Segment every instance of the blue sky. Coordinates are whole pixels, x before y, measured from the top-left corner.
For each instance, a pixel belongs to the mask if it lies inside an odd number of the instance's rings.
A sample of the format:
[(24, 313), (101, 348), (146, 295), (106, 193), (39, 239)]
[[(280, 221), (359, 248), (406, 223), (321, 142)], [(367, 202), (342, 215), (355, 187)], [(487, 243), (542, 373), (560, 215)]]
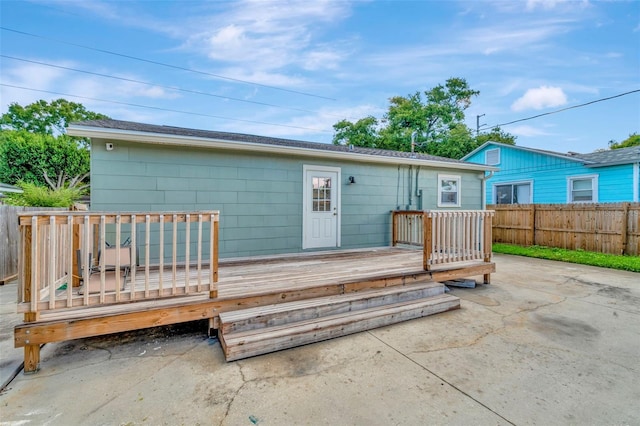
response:
[[(325, 142), (332, 141), (332, 125), (342, 119), (356, 120), (369, 115), (381, 118), (387, 109), (389, 97), (428, 90), (452, 77), (465, 78), (472, 89), (481, 91), (466, 112), (468, 125), (475, 130), (478, 114), (484, 128), (562, 109), (640, 89), (640, 1), (572, 1), (550, 0), (504, 1), (230, 1), (1, 1), (0, 113), (13, 101), (25, 105), (38, 99), (66, 98), (116, 119)], [(517, 136), (517, 145), (559, 151), (589, 152), (606, 147), (609, 140), (625, 140), (632, 132), (640, 133), (640, 91), (606, 101), (504, 126), (503, 130)]]

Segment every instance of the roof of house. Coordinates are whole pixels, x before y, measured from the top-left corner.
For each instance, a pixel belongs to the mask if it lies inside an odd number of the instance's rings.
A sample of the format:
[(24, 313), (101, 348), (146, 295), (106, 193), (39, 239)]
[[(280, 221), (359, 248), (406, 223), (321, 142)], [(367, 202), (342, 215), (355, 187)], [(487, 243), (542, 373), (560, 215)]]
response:
[(558, 157), (581, 163), (588, 167), (599, 167), (615, 165), (635, 163), (640, 162), (640, 146), (610, 150), (597, 151), (592, 153), (583, 154), (572, 152), (564, 153), (512, 145), (507, 145), (489, 141), (484, 144), (465, 156), (462, 160), (466, 160), (478, 152), (490, 145), (505, 147), (547, 155)]
[(471, 163), (464, 161), (424, 154), (358, 147), (349, 145), (339, 145), (234, 133), (193, 129), (116, 120), (94, 120), (71, 123), (67, 130), (68, 135), (115, 140), (132, 141), (144, 143), (188, 146), (269, 152), (296, 155), (339, 158), (357, 161), (389, 163), (389, 162), (437, 166), (449, 168), (476, 170), (498, 170), (495, 167)]

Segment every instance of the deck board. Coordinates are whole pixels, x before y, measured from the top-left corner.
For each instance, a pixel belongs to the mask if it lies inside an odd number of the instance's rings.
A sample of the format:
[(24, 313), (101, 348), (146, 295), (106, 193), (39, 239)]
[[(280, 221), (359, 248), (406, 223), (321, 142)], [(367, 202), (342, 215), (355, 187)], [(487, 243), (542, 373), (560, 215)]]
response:
[[(137, 310), (168, 308), (174, 306), (220, 301), (224, 306), (253, 304), (257, 306), (278, 296), (283, 298), (300, 297), (304, 293), (322, 295), (354, 291), (364, 288), (381, 287), (406, 279), (413, 281), (428, 280), (431, 275), (440, 273), (443, 278), (449, 279), (449, 273), (459, 274), (461, 269), (465, 270), (465, 264), (445, 265), (428, 272), (422, 270), (422, 250), (395, 247), (320, 252), (239, 259), (221, 260), (219, 266), (218, 295), (217, 299), (210, 299), (207, 291), (199, 293), (193, 292), (179, 296), (145, 300), (137, 300), (133, 303), (118, 303), (87, 307), (81, 306), (62, 310), (42, 311), (39, 321), (66, 320), (91, 316), (117, 315)], [(136, 273), (136, 291), (144, 291), (145, 269), (139, 269)], [(149, 290), (158, 290), (159, 270), (150, 270)], [(164, 289), (172, 288), (172, 269), (164, 270)], [(176, 288), (184, 288), (184, 269), (178, 269), (176, 275)], [(191, 285), (197, 284), (197, 270), (191, 267), (189, 271)], [(209, 275), (208, 269), (202, 269), (202, 284), (208, 283)], [(469, 272), (473, 269), (479, 262), (469, 262)], [(131, 282), (126, 287), (130, 290)]]

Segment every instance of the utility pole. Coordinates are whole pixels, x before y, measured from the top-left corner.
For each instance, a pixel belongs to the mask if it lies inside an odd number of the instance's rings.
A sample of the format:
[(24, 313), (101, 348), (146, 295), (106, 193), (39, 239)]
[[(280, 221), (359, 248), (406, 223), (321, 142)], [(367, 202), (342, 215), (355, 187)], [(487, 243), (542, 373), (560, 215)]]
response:
[(481, 114), (476, 116), (477, 121), (476, 136), (480, 135), (479, 134), (480, 126), (480, 118), (484, 116), (485, 116), (485, 114)]

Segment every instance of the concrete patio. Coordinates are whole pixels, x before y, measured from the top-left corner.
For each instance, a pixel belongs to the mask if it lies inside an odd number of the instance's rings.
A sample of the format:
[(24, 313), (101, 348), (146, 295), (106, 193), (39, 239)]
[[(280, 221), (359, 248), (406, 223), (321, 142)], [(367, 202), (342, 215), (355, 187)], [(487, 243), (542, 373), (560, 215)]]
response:
[[(217, 340), (206, 337), (206, 322), (49, 344), (42, 350), (41, 371), (32, 375), (18, 374), (0, 395), (0, 425), (139, 424), (215, 424), (219, 425), (346, 424), (478, 424), (603, 425), (640, 424), (640, 274), (496, 254), (497, 272), (492, 275), (492, 284), (469, 289), (451, 289), (463, 301), (461, 309), (337, 339), (226, 364)], [(10, 311), (15, 298), (9, 283), (0, 289), (1, 314), (0, 380), (3, 384), (17, 367), (12, 342), (12, 324), (21, 318)]]

